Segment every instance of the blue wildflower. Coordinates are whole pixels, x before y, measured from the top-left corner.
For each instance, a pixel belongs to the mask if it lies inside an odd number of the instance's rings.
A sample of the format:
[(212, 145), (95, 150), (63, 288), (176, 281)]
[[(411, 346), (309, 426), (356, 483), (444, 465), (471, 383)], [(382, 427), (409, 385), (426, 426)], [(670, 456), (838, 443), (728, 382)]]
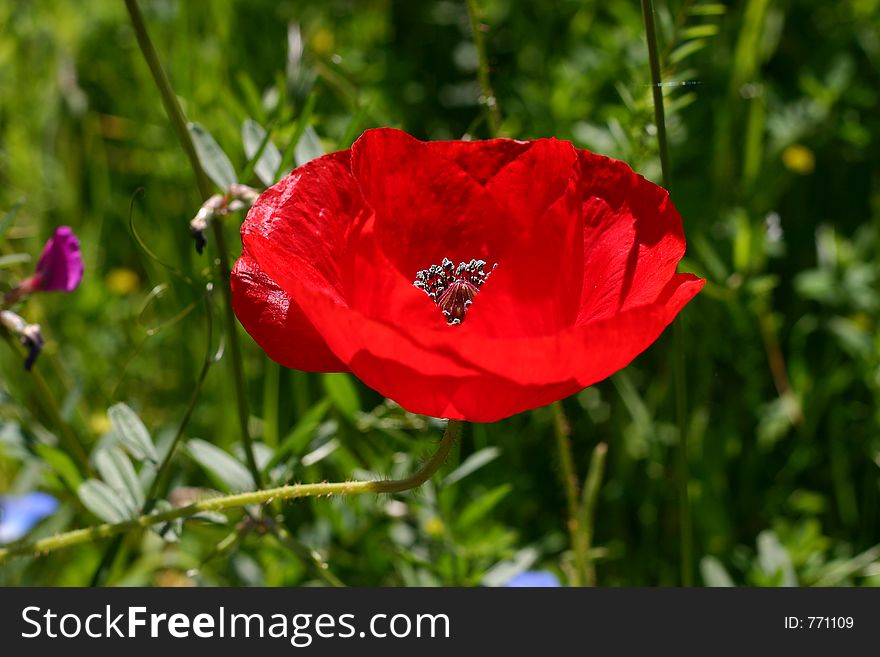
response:
[(56, 511), (59, 504), (55, 498), (40, 491), (17, 496), (0, 496), (0, 544), (10, 543), (23, 537), (39, 522)]
[(525, 571), (511, 578), (505, 585), (508, 587), (561, 587), (562, 585), (556, 575), (548, 571)]

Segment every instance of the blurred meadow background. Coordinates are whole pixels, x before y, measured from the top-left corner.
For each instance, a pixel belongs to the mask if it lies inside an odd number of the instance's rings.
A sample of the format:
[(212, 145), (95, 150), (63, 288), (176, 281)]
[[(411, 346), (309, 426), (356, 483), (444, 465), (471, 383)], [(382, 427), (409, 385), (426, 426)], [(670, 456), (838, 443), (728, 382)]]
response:
[[(708, 278), (706, 288), (682, 313), (687, 391), (687, 452), (693, 555), (683, 561), (698, 585), (868, 585), (880, 583), (880, 110), (880, 1), (746, 0), (739, 2), (656, 0), (672, 167), (672, 197), (684, 219), (689, 250), (682, 268)], [(19, 351), (0, 341), (0, 496), (43, 490), (60, 500), (59, 509), (32, 530), (30, 538), (134, 515), (140, 503), (100, 455), (121, 439), (106, 411), (121, 402), (141, 418), (160, 454), (189, 419), (160, 498), (183, 499), (196, 487), (227, 492), (247, 488), (233, 382), (223, 332), (223, 296), (217, 286), (214, 239), (197, 255), (187, 225), (204, 200), (165, 114), (122, 1), (98, 1), (0, 2), (0, 292), (30, 274), (42, 244), (58, 224), (71, 225), (81, 239), (87, 273), (77, 292), (34, 296), (20, 312), (42, 325), (48, 343), (33, 375), (23, 371)], [(209, 2), (141, 0), (145, 20), (185, 114), (216, 139), (242, 182), (263, 188), (251, 160), (260, 147), (282, 171), (324, 152), (347, 147), (366, 127), (393, 126), (430, 140), (490, 136), (467, 2), (455, 0), (217, 0)], [(551, 409), (541, 409), (491, 425), (472, 425), (439, 475), (419, 490), (402, 494), (287, 502), (263, 521), (254, 509), (124, 535), (100, 581), (115, 585), (500, 585), (522, 570), (545, 570), (571, 582), (572, 559)], [(633, 0), (559, 0), (537, 3), (476, 0), (503, 135), (522, 139), (553, 136), (622, 160), (659, 183), (660, 171), (641, 7)], [(609, 446), (589, 528), (595, 580), (600, 585), (674, 585), (682, 582), (679, 432), (675, 420), (671, 330), (627, 369), (565, 401), (578, 477), (585, 478), (595, 445)], [(272, 481), (329, 481), (408, 474), (436, 447), (443, 425), (405, 413), (348, 375), (310, 375), (281, 369), (239, 328), (256, 453)], [(97, 541), (40, 557), (0, 563), (1, 585), (86, 585), (113, 541)], [(239, 254), (241, 213), (228, 216), (225, 229), (231, 259)], [(64, 434), (73, 435), (91, 455), (88, 469), (65, 447)], [(131, 456), (134, 469), (146, 480), (150, 468)]]

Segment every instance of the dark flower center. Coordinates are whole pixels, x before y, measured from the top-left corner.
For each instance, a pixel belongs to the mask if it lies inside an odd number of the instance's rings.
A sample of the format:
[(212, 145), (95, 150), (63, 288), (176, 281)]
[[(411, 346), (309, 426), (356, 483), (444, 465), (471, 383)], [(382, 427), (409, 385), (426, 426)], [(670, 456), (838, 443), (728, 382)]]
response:
[(457, 267), (448, 258), (444, 258), (440, 265), (435, 264), (424, 270), (418, 271), (413, 285), (422, 290), (434, 301), (443, 313), (449, 325), (457, 325), (462, 322), (476, 295), (491, 273), (497, 266), (497, 262), (489, 272), (483, 270), (487, 263), (482, 260), (472, 260), (467, 263), (462, 262)]

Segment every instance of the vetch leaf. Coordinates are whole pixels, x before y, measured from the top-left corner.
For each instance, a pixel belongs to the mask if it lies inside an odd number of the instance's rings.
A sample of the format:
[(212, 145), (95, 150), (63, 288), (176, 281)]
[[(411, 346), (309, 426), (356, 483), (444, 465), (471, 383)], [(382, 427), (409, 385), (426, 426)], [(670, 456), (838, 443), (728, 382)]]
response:
[(758, 558), (762, 571), (769, 577), (780, 577), (779, 585), (787, 587), (798, 585), (797, 577), (788, 552), (772, 530), (764, 530), (757, 537)]
[(193, 140), (198, 159), (207, 176), (220, 188), (225, 191), (237, 180), (235, 170), (229, 158), (206, 129), (198, 123), (189, 123), (187, 127)]
[(194, 460), (212, 473), (231, 491), (240, 491), (253, 490), (255, 486), (252, 476), (245, 466), (228, 453), (212, 444), (200, 439), (192, 439), (187, 444), (187, 449)]
[(113, 446), (105, 449), (98, 450), (94, 456), (95, 465), (104, 482), (117, 492), (120, 498), (132, 512), (137, 512), (144, 504), (144, 493), (139, 479), (127, 455), (117, 447)]
[(124, 506), (118, 495), (110, 486), (99, 480), (90, 479), (80, 485), (77, 491), (79, 498), (86, 508), (104, 521), (114, 523), (124, 521), (130, 517), (130, 512)]
[(707, 555), (700, 561), (700, 570), (704, 584), (709, 587), (731, 587), (735, 586), (734, 582), (721, 562), (715, 557), (711, 555)]
[(537, 560), (540, 554), (534, 547), (527, 547), (518, 551), (511, 560), (503, 561), (496, 564), (485, 573), (482, 579), (482, 585), (489, 587), (493, 587), (502, 586), (515, 576), (530, 568)]
[(331, 438), (312, 451), (302, 457), (301, 462), (304, 467), (308, 467), (314, 465), (328, 457), (342, 445), (339, 440), (335, 438)]
[(135, 412), (124, 403), (118, 403), (108, 408), (108, 416), (114, 431), (127, 450), (138, 460), (148, 460), (154, 463), (158, 462), (158, 454), (147, 429)]
[(324, 150), (317, 133), (312, 126), (307, 126), (304, 130), (294, 150), (294, 159), (298, 167), (324, 154)]
[(457, 482), (463, 479), (494, 460), (500, 455), (501, 451), (498, 447), (487, 447), (472, 454), (468, 457), (454, 470), (443, 479), (443, 485), (448, 486)]
[(256, 174), (265, 185), (270, 186), (276, 182), (275, 178), (276, 172), (280, 167), (283, 155), (271, 140), (268, 132), (254, 120), (248, 118), (244, 122), (242, 128), (242, 135), (246, 157), (250, 160), (258, 156), (254, 169)]

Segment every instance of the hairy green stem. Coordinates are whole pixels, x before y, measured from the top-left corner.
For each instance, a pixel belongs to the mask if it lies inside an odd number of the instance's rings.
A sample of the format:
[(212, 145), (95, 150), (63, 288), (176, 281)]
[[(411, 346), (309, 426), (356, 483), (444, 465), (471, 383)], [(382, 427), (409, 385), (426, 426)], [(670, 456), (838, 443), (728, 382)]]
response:
[(588, 580), (588, 566), (589, 562), (587, 537), (582, 530), (579, 508), (579, 500), (580, 496), (578, 479), (575, 468), (570, 437), (571, 433), (571, 428), (560, 401), (551, 404), (551, 409), (553, 413), (553, 425), (556, 439), (564, 491), (566, 498), (568, 515), (567, 525), (575, 561), (575, 571), (572, 583), (575, 586), (584, 586)]
[(357, 495), (369, 493), (394, 493), (416, 488), (433, 476), (444, 463), (454, 443), (461, 435), (463, 422), (450, 420), (436, 451), (424, 465), (409, 477), (397, 480), (354, 481), (331, 483), (294, 484), (269, 489), (204, 499), (189, 505), (158, 513), (144, 515), (119, 523), (109, 523), (64, 533), (30, 542), (0, 548), (0, 563), (14, 556), (29, 555), (38, 556), (60, 549), (111, 537), (130, 531), (191, 516), (205, 512), (220, 512), (242, 507), (303, 498), (339, 495)]
[[(686, 385), (686, 376), (684, 364), (683, 331), (680, 320), (673, 321), (673, 373), (675, 397), (675, 412), (679, 438), (677, 462), (677, 483), (678, 487), (681, 572), (681, 584), (686, 587), (693, 584), (693, 534), (689, 495), (689, 458), (686, 419), (687, 414)], [(655, 120), (663, 186), (670, 192), (671, 176), (666, 129), (661, 69), (652, 0), (641, 0), (648, 52)]]
[[(218, 270), (225, 303), (225, 321), (235, 388), (240, 433), (249, 469), (258, 487), (262, 487), (262, 474), (257, 466), (248, 425), (249, 416), (243, 364), (237, 330), (237, 324), (232, 306), (230, 282), (230, 265), (222, 222), (216, 220), (211, 222), (217, 249)], [(190, 162), (203, 200), (211, 196), (212, 187), (200, 163), (186, 124), (185, 117), (151, 40), (136, 0), (125, 0), (138, 43), (158, 89), (167, 114), (177, 136)]]
[(501, 115), (497, 100), (491, 84), (488, 61), (481, 22), (479, 15), (479, 9), (475, 0), (466, 0), (469, 17), (478, 58), (478, 78), (481, 90), (481, 101), (485, 106), (489, 130), (492, 137), (496, 137), (501, 123)]

